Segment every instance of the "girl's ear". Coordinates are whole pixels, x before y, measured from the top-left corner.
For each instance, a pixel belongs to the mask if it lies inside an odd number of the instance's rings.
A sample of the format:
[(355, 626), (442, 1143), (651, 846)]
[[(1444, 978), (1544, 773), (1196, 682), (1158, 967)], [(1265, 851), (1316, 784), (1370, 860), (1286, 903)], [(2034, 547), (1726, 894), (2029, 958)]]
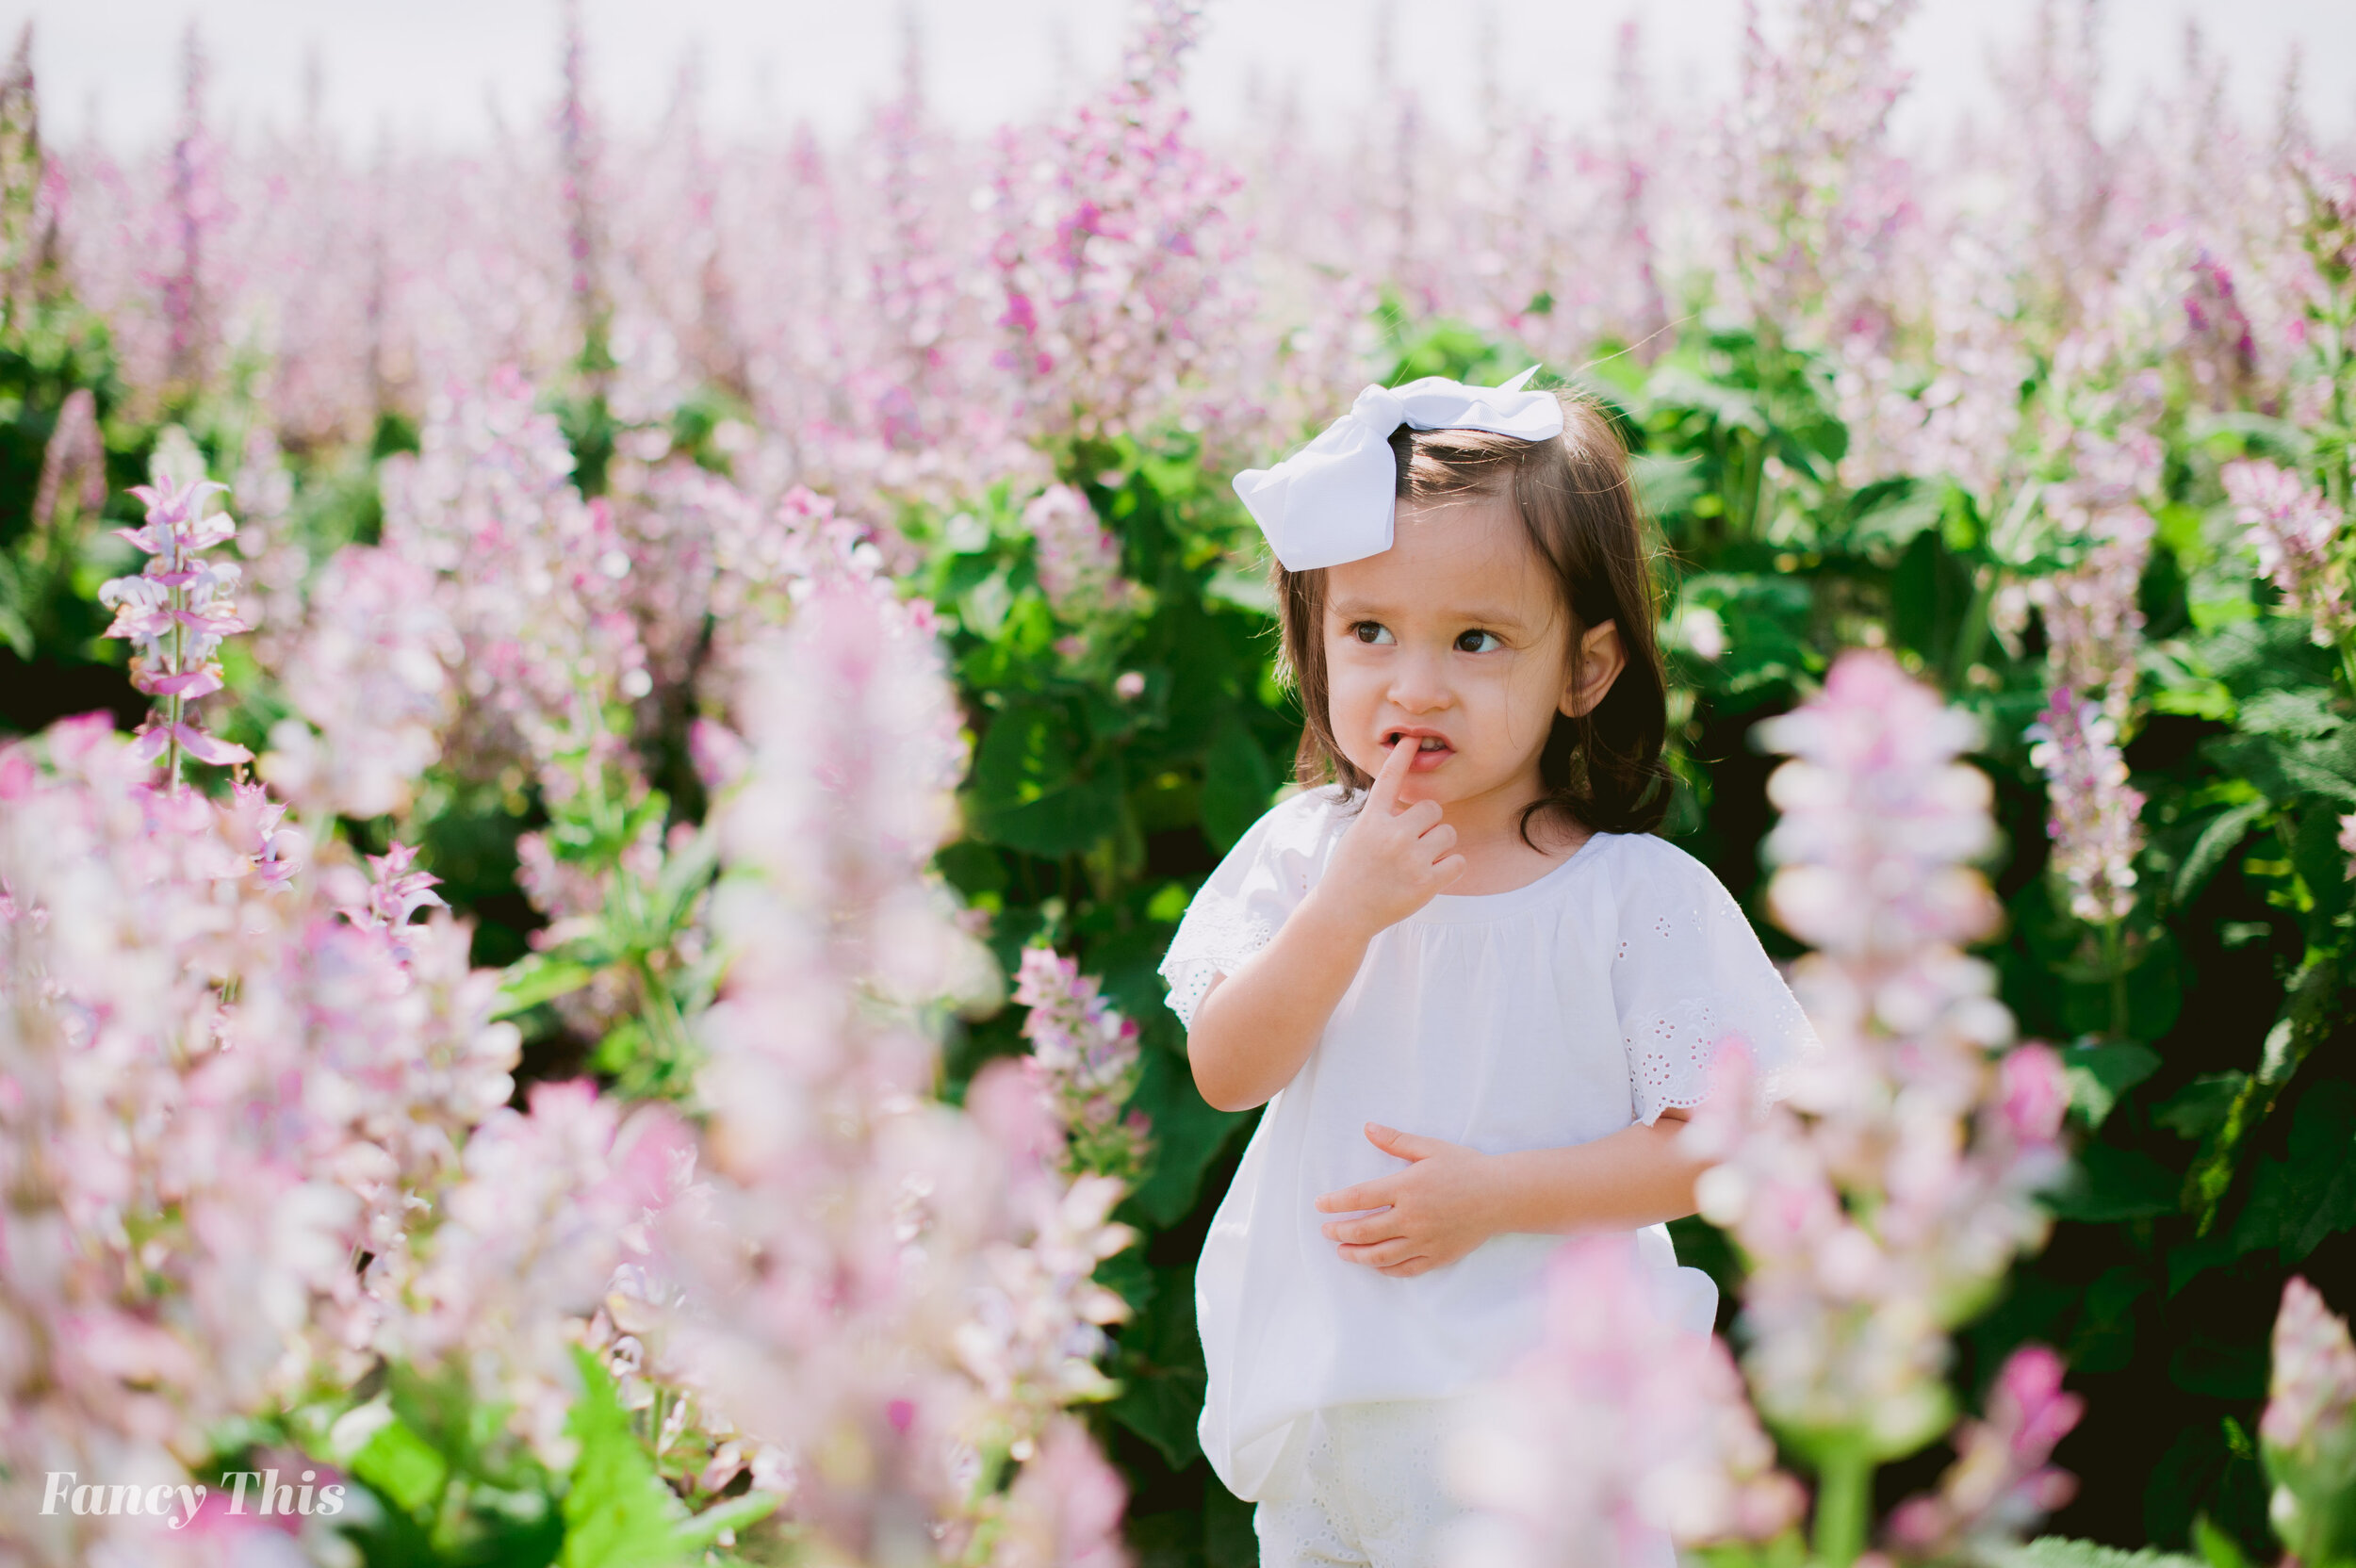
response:
[(1580, 639), (1579, 657), (1576, 662), (1572, 678), (1566, 682), (1559, 707), (1562, 713), (1574, 717), (1583, 716), (1600, 703), (1628, 663), (1627, 654), (1614, 621), (1605, 621), (1588, 629)]

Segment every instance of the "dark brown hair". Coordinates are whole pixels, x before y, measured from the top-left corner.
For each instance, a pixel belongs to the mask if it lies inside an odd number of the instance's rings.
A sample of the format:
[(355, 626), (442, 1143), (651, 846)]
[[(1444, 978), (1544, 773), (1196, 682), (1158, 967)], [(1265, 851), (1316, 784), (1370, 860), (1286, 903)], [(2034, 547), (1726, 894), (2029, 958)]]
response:
[[(1576, 677), (1583, 634), (1607, 621), (1615, 624), (1628, 662), (1601, 700), (1583, 716), (1556, 715), (1539, 763), (1544, 794), (1522, 811), (1521, 833), (1529, 841), (1532, 818), (1554, 811), (1597, 832), (1648, 832), (1658, 827), (1671, 804), (1672, 776), (1661, 759), (1666, 728), (1666, 677), (1656, 638), (1657, 607), (1644, 520), (1619, 434), (1592, 398), (1561, 392), (1565, 427), (1561, 438), (1535, 443), (1473, 430), (1417, 431), (1402, 426), (1390, 437), (1398, 466), (1397, 498), (1415, 501), (1503, 494), (1513, 500), (1538, 561), (1544, 564), (1571, 619), (1570, 674)], [(1355, 795), (1372, 781), (1342, 753), (1332, 729), (1323, 636), (1326, 570), (1287, 571), (1279, 564), (1272, 568), (1284, 638), (1279, 676), (1297, 688), (1305, 720), (1296, 763), (1298, 780), (1310, 786), (1338, 779)]]

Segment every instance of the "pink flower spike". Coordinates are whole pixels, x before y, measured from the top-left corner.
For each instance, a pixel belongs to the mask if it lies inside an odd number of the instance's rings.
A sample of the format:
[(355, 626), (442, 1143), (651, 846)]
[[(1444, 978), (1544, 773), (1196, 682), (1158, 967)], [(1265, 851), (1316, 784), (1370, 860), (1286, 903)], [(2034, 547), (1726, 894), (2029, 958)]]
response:
[(183, 750), (197, 760), (217, 765), (252, 760), (253, 753), (243, 745), (221, 740), (184, 724), (169, 727), (178, 739)]
[(251, 760), (252, 753), (242, 746), (206, 734), (188, 724), (155, 723), (151, 721), (136, 732), (132, 744), (133, 754), (144, 760), (152, 760), (164, 755), (175, 739), (185, 753), (198, 760), (221, 765)]
[(135, 754), (144, 759), (170, 757), (172, 785), (178, 786), (178, 755), (217, 765), (252, 760), (248, 749), (206, 735), (192, 724), (191, 702), (221, 689), (221, 673), (215, 656), (222, 638), (250, 629), (230, 596), (242, 576), (236, 563), (207, 561), (200, 552), (235, 536), (236, 523), (226, 513), (200, 515), (206, 498), (228, 486), (200, 477), (175, 482), (132, 487), (150, 509), (140, 529), (116, 531), (152, 557), (140, 575), (111, 580), (100, 586), (99, 600), (117, 612), (105, 635), (128, 639), (138, 645), (130, 662), (133, 686), (160, 699), (139, 738)]
[(2016, 1046), (2001, 1062), (2004, 1115), (2016, 1135), (2026, 1141), (2048, 1142), (2058, 1136), (2069, 1101), (2067, 1079), (2059, 1054), (2047, 1045), (2032, 1042)]
[(221, 690), (223, 685), (221, 667), (216, 663), (178, 674), (151, 678), (144, 689), (155, 694), (176, 695), (191, 698), (205, 695)]

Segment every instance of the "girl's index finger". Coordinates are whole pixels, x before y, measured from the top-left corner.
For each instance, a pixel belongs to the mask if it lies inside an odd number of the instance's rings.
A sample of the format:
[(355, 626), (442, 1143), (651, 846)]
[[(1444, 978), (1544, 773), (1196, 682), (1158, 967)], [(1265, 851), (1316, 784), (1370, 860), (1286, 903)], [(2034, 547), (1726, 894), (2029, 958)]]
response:
[(1318, 1212), (1336, 1213), (1381, 1209), (1389, 1206), (1389, 1198), (1373, 1190), (1370, 1184), (1341, 1189), (1322, 1195), (1314, 1200), (1313, 1205)]
[(1393, 743), (1390, 753), (1372, 781), (1369, 792), (1369, 799), (1388, 811), (1396, 812), (1398, 792), (1405, 775), (1411, 769), (1417, 747), (1407, 744), (1408, 737), (1402, 736)]

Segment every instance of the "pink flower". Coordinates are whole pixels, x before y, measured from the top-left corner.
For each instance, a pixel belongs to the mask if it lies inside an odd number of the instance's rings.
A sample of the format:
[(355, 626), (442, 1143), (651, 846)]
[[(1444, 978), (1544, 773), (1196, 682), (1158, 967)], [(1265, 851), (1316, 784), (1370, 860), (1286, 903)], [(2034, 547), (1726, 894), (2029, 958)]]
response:
[(207, 735), (194, 725), (188, 704), (221, 688), (221, 671), (214, 657), (223, 637), (247, 629), (230, 596), (240, 578), (237, 564), (209, 562), (201, 552), (234, 536), (237, 527), (225, 513), (206, 515), (205, 500), (227, 486), (199, 478), (131, 488), (149, 507), (141, 527), (114, 531), (152, 557), (139, 577), (112, 579), (100, 586), (99, 598), (117, 612), (105, 635), (131, 640), (138, 647), (130, 662), (134, 686), (163, 699), (139, 733), (139, 755), (144, 759), (167, 757), (167, 776), (176, 790), (181, 754), (219, 766), (252, 759), (247, 748)]
[(2047, 1514), (2068, 1503), (2076, 1491), (2075, 1478), (2045, 1463), (2056, 1443), (2076, 1426), (2084, 1412), (2084, 1399), (2061, 1389), (2063, 1367), (2059, 1356), (2043, 1346), (2029, 1345), (2015, 1351), (1999, 1373), (1984, 1420), (1963, 1422), (1955, 1440), (1959, 1458), (1942, 1478), (1937, 1493), (1910, 1498), (1892, 1512), (1889, 1531), (1892, 1544), (1911, 1555), (1942, 1560), (1966, 1542), (1996, 1546), (2017, 1539)]
[(442, 755), (442, 734), (457, 704), (451, 670), (463, 664), (462, 644), (441, 601), (434, 575), (389, 549), (350, 546), (330, 560), (313, 588), (306, 623), (290, 644), (281, 682), (299, 717), (281, 721), (270, 730), (271, 750), (257, 766), (261, 775), (309, 809), (365, 819), (405, 809), (415, 784)]
[(2039, 1043), (2023, 1043), (2005, 1053), (2001, 1060), (2002, 1103), (2004, 1119), (2018, 1138), (2027, 1143), (2049, 1142), (2058, 1136), (2070, 1096), (2060, 1055), (2050, 1047)]
[(1035, 436), (1115, 435), (1224, 396), (1208, 375), (1252, 302), (1233, 279), (1239, 237), (1225, 210), (1240, 178), (1206, 155), (1188, 133), (1189, 116), (1178, 91), (1182, 63), (1202, 27), (1200, 0), (1155, 0), (1142, 8), (1125, 51), (1121, 81), (1086, 102), (1044, 136), (1005, 133), (993, 203), (1001, 226), (990, 254), (999, 273), (1007, 359), (1021, 381), (1023, 423)]
[(1123, 1544), (1121, 1524), (1129, 1498), (1121, 1475), (1105, 1461), (1078, 1421), (1065, 1416), (1054, 1422), (1023, 1466), (1008, 1493), (1003, 1526), (990, 1560), (990, 1568), (1127, 1568), (1132, 1557)]
[(1449, 1560), (1472, 1568), (1532, 1568), (1568, 1562), (1609, 1564), (1654, 1560), (1645, 1544), (1665, 1534), (1686, 1543), (1772, 1537), (1798, 1517), (1804, 1500), (1796, 1482), (1775, 1467), (1775, 1451), (1742, 1397), (1741, 1380), (1724, 1346), (1707, 1331), (1681, 1323), (1664, 1274), (1635, 1257), (1634, 1239), (1624, 1233), (1574, 1236), (1561, 1244), (1547, 1266), (1544, 1341), (1503, 1378), (1477, 1394), (1443, 1465), (1451, 1491), (1477, 1510), (1450, 1540)]
[(1079, 975), (1076, 960), (1058, 956), (1051, 947), (1030, 947), (1023, 952), (1014, 994), (1015, 1003), (1030, 1009), (1022, 1031), (1034, 1049), (1024, 1067), (1071, 1137), (1065, 1163), (1072, 1173), (1089, 1169), (1135, 1180), (1141, 1172), (1149, 1147), (1129, 1122), (1120, 1119), (1121, 1108), (1134, 1090), (1140, 1069), (1137, 1024), (1104, 1003), (1095, 977)]
[(2314, 1452), (2356, 1420), (2356, 1344), (2352, 1344), (2346, 1320), (2331, 1314), (2320, 1293), (2302, 1277), (2287, 1280), (2274, 1330), (2268, 1402), (2260, 1422), (2260, 1435), (2270, 1446), (2287, 1451)]
[(2145, 797), (2128, 783), (2128, 769), (2116, 742), (2116, 727), (2098, 706), (2057, 688), (2038, 722), (2030, 727), (2031, 760), (2046, 774), (2051, 800), (2049, 832), (2055, 844), (2054, 867), (2070, 890), (2070, 907), (2080, 919), (2099, 924), (2120, 920), (2134, 908), (2136, 875), (2134, 862), (2144, 840), (2138, 816)]
[[(468, 932), (448, 920), (412, 929), (399, 947), (335, 917), (333, 903), (357, 872), (338, 860), (316, 866), (277, 802), (253, 782), (234, 783), (225, 801), (156, 787), (138, 751), (99, 714), (59, 724), (0, 769), (11, 797), (0, 819), (0, 882), (12, 907), (0, 928), (0, 974), (13, 1024), (0, 1038), (0, 1175), (20, 1197), (0, 1227), (8, 1265), (0, 1277), (0, 1458), (11, 1517), (47, 1462), (165, 1480), (226, 1421), (265, 1413), (322, 1386), (347, 1386), (371, 1364), (378, 1333), (409, 1272), (411, 1231), (456, 1171), (458, 1140), (510, 1092), (517, 1032), (487, 1018), (499, 977), (467, 965)], [(66, 1559), (100, 1560), (85, 1526), (55, 1538)]]
[(384, 855), (365, 857), (374, 877), (361, 904), (344, 906), (339, 912), (354, 925), (365, 930), (385, 932), (397, 951), (406, 955), (411, 918), (420, 907), (447, 907), (444, 900), (430, 890), (441, 880), (428, 872), (412, 869), (416, 848), (395, 840)]
[(2315, 643), (2327, 645), (2345, 635), (2351, 626), (2344, 576), (2333, 556), (2344, 520), (2338, 509), (2294, 472), (2266, 462), (2242, 461), (2226, 465), (2219, 474), (2237, 520), (2257, 555), (2260, 568), (2282, 591), (2289, 608), (2311, 620)]
[(1023, 523), (1034, 538), (1039, 580), (1054, 610), (1061, 619), (1076, 623), (1121, 614), (1130, 610), (1139, 596), (1136, 585), (1121, 576), (1121, 544), (1101, 523), (1083, 494), (1070, 485), (1054, 484), (1024, 507)]
[[(457, 678), (457, 710), (446, 730), (445, 762), (461, 776), (493, 776), (513, 761), (532, 766), (544, 788), (563, 794), (578, 787), (578, 768), (558, 759), (585, 747), (581, 767), (630, 769), (628, 746), (587, 710), (626, 704), (650, 692), (646, 649), (629, 608), (630, 557), (606, 500), (584, 498), (572, 482), (573, 456), (552, 416), (537, 410), (531, 383), (511, 368), (497, 372), (479, 392), (439, 398), (426, 422), (418, 453), (387, 458), (378, 473), (384, 504), (384, 548), (430, 580), (434, 602), (451, 631), (420, 621), (384, 632), (434, 648)], [(355, 583), (352, 603), (334, 607), (356, 610), (367, 600)]]
[(1770, 779), (1770, 795), (1786, 812), (1770, 835), (1770, 906), (1790, 929), (1818, 944), (1791, 975), (1822, 1046), (1786, 1070), (1781, 1097), (1754, 1118), (1750, 1054), (1738, 1043), (1720, 1050), (1706, 1107), (1681, 1136), (1714, 1163), (1696, 1184), (1702, 1214), (1732, 1233), (1751, 1270), (1744, 1287), (1745, 1369), (1762, 1414), (1802, 1446), (1857, 1444), (1877, 1459), (1912, 1452), (1948, 1424), (1948, 1330), (1977, 1312), (2018, 1253), (2040, 1243), (2051, 1222), (2035, 1195), (2067, 1169), (2056, 1139), (2064, 1099), (2057, 1060), (2042, 1046), (2017, 1047), (1989, 967), (1962, 950), (1991, 928), (1997, 908), (1972, 862), (1992, 840), (1988, 780), (1960, 759), (1977, 727), (1878, 652), (1850, 652), (1836, 662), (1819, 697), (1772, 723), (1769, 743), (1794, 754)]

